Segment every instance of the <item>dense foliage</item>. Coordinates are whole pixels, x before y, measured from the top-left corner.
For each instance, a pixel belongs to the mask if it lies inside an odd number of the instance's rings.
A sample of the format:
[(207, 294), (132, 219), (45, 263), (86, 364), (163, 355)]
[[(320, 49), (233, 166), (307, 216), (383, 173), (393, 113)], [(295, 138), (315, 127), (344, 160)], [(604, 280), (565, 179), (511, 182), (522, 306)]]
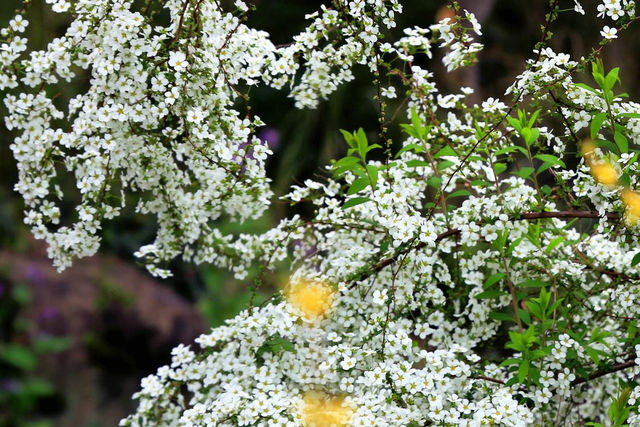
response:
[[(633, 0), (606, 0), (593, 7), (602, 41), (587, 58), (575, 58), (547, 47), (558, 13), (586, 14), (580, 2), (550, 0), (539, 43), (508, 91), (510, 105), (492, 97), (476, 105), (467, 100), (474, 88), (461, 87), (457, 93), (440, 93), (423, 61), (438, 49), (448, 72), (473, 64), (483, 46), (476, 40), (482, 30), (474, 15), (451, 4), (452, 15), (431, 26), (396, 29), (395, 17), (403, 11), (398, 0), (335, 0), (306, 17), (307, 27), (288, 44), (274, 45), (267, 34), (246, 25), (252, 7), (239, 0), (230, 5), (214, 0), (127, 1), (123, 0), (48, 0), (53, 10), (74, 17), (66, 32), (41, 51), (26, 52), (25, 21), (21, 10), (4, 31), (0, 58), (0, 88), (6, 92), (6, 126), (19, 133), (11, 146), (20, 171), (16, 189), (25, 200), (25, 219), (36, 237), (47, 240), (51, 257), (60, 269), (98, 250), (103, 221), (116, 217), (134, 194), (138, 213), (156, 216), (159, 227), (155, 241), (136, 252), (153, 275), (168, 276), (165, 263), (177, 257), (230, 269), (242, 280), (255, 262), (262, 267), (252, 286), (260, 287), (263, 273), (285, 259), (291, 263), (291, 277), (285, 289), (257, 308), (253, 306), (197, 340), (198, 350), (184, 344), (174, 349), (172, 363), (142, 380), (138, 410), (121, 425), (377, 425), (573, 425), (587, 422), (640, 426), (639, 344), (637, 300), (640, 296), (640, 201), (637, 141), (640, 137), (640, 105), (617, 92), (620, 69), (606, 69), (599, 58), (603, 49), (636, 20)], [(331, 163), (322, 177), (293, 186), (282, 201), (315, 206), (312, 219), (292, 216), (264, 234), (224, 234), (217, 220), (258, 218), (273, 199), (264, 167), (271, 149), (254, 134), (263, 122), (252, 113), (249, 92), (255, 85), (287, 90), (298, 108), (315, 108), (341, 85), (354, 79), (357, 67), (368, 69), (379, 107), (379, 129), (342, 131), (348, 155)], [(54, 87), (82, 73), (90, 74), (88, 89), (60, 107)], [(82, 200), (73, 213), (60, 211), (61, 179), (73, 179)], [(401, 125), (407, 137), (399, 144), (389, 140), (388, 127)], [(397, 111), (389, 111), (388, 100), (404, 98)]]

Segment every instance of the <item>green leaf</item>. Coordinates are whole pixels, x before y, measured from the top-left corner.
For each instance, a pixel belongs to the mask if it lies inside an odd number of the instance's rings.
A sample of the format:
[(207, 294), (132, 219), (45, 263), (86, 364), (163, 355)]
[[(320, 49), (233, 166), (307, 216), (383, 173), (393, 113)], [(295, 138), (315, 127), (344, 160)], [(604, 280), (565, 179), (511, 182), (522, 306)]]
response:
[(505, 360), (499, 364), (500, 367), (504, 367), (517, 364), (517, 365), (521, 364), (522, 360), (517, 358), (511, 358)]
[(483, 180), (473, 180), (475, 181), (471, 181), (471, 185), (477, 187), (484, 187), (492, 185), (490, 182)]
[(411, 111), (411, 120), (412, 124), (415, 129), (419, 129), (423, 127), (422, 122), (422, 121), (415, 108), (414, 107)]
[(522, 383), (528, 377), (530, 360), (524, 360), (522, 364), (520, 364), (518, 372), (518, 381)]
[(361, 191), (367, 187), (369, 186), (370, 182), (368, 178), (362, 177), (355, 180), (354, 181), (349, 188), (347, 193), (348, 195), (352, 195)]
[(531, 279), (519, 283), (515, 286), (519, 287), (538, 288), (547, 286), (548, 284), (542, 281), (533, 279)]
[(366, 156), (368, 143), (366, 135), (363, 129), (359, 128), (355, 134), (355, 138), (357, 139), (357, 148), (359, 153), (363, 159), (366, 159)]
[(611, 90), (614, 86), (616, 82), (620, 82), (619, 75), (618, 77), (619, 71), (619, 69), (620, 68), (616, 67), (609, 71), (609, 72), (605, 78), (605, 86), (606, 90)]
[(278, 335), (274, 335), (264, 342), (256, 351), (256, 356), (261, 357), (265, 353), (271, 353), (276, 354), (282, 351), (296, 353), (296, 349), (293, 343), (285, 339)]
[(23, 383), (23, 392), (31, 396), (36, 396), (38, 397), (51, 395), (51, 394), (55, 393), (55, 389), (53, 385), (49, 382), (41, 379), (35, 378), (30, 378)]
[(423, 147), (415, 143), (411, 143), (406, 145), (401, 148), (395, 156), (395, 158), (397, 158), (401, 156), (401, 154), (407, 151), (413, 151), (416, 153), (420, 153), (424, 151)]
[(600, 87), (600, 88), (604, 90), (605, 88), (605, 83), (603, 74), (595, 73), (593, 75), (594, 79), (596, 82)]
[(372, 150), (378, 148), (383, 148), (378, 144), (372, 144), (367, 147), (366, 152), (367, 153)]
[(460, 189), (448, 195), (449, 198), (457, 197), (461, 197), (470, 196), (471, 194), (468, 190), (462, 189)]
[(343, 129), (339, 129), (348, 145), (352, 148), (356, 148), (356, 145), (354, 137), (352, 133), (347, 131)]
[(369, 201), (371, 200), (367, 197), (355, 197), (351, 198), (346, 201), (345, 202), (342, 207), (343, 209), (347, 209)]
[(455, 163), (451, 161), (447, 160), (445, 160), (440, 162), (439, 162), (437, 166), (438, 171), (441, 171), (455, 165)]
[(531, 323), (531, 319), (530, 316), (528, 312), (522, 309), (518, 308), (518, 314), (519, 318), (523, 321), (528, 325), (532, 324)]
[(536, 172), (538, 174), (543, 173), (541, 172), (548, 170), (546, 169), (550, 169), (554, 165), (550, 163), (543, 163), (538, 169)]
[(378, 168), (375, 166), (370, 164), (366, 166), (372, 189), (374, 190), (377, 188), (378, 176)]
[(355, 164), (361, 162), (359, 161), (361, 160), (356, 157), (350, 156), (342, 158), (334, 163), (334, 168), (341, 168), (351, 166)]
[[(631, 186), (631, 179), (628, 173), (627, 172), (623, 172), (618, 181), (620, 186), (629, 187)], [(634, 163), (635, 162), (630, 162), (630, 164)]]
[(420, 132), (411, 125), (407, 124), (401, 124), (402, 129), (410, 136), (417, 139), (421, 139), (421, 135)]
[(333, 172), (334, 177), (339, 177), (343, 176), (346, 172), (351, 171), (349, 172), (356, 173), (356, 168), (363, 168), (360, 164), (361, 160), (356, 157), (350, 156), (341, 159), (333, 164), (334, 169)]
[(436, 153), (434, 157), (436, 158), (440, 158), (446, 156), (450, 156), (457, 157), (456, 153), (449, 145), (445, 146)]
[(504, 322), (513, 322), (515, 323), (513, 316), (507, 313), (499, 312), (492, 312), (490, 313), (489, 314), (489, 318), (490, 318), (497, 321)]
[(442, 178), (434, 175), (435, 176), (431, 176), (427, 181), (427, 184), (432, 187), (438, 189), (440, 188), (440, 185), (442, 181)]
[[(507, 254), (505, 255), (511, 256), (513, 251), (521, 242), (524, 238), (524, 236), (522, 237), (520, 237), (511, 243), (505, 252)], [(512, 261), (517, 260), (517, 258), (513, 258)]]
[(517, 151), (519, 151), (517, 146), (510, 145), (503, 148), (494, 152), (494, 155), (497, 156), (505, 154), (510, 153)]
[(502, 250), (505, 246), (508, 238), (509, 232), (509, 228), (505, 229), (499, 233), (497, 238), (492, 242), (492, 246), (497, 250), (501, 251), (502, 253)]
[(634, 266), (640, 263), (640, 252), (639, 252), (634, 255), (634, 256), (631, 263), (631, 266)]
[(38, 338), (34, 343), (34, 350), (39, 353), (52, 352), (58, 352), (63, 351), (69, 348), (72, 342), (71, 338), (67, 337), (48, 337), (44, 338)]
[(530, 167), (524, 167), (519, 170), (520, 171), (515, 171), (511, 173), (513, 174), (520, 177), (524, 179), (527, 179), (534, 172), (534, 168)]
[(431, 166), (426, 161), (414, 159), (406, 162), (406, 165), (409, 167), (426, 167)]
[(614, 153), (620, 153), (618, 146), (611, 142), (606, 140), (599, 139), (594, 141), (598, 146), (598, 147), (605, 148), (610, 151)]
[(12, 297), (17, 303), (21, 305), (25, 305), (31, 301), (31, 292), (29, 288), (25, 285), (20, 283), (15, 285), (12, 289), (11, 293)]
[(496, 163), (492, 166), (494, 166), (494, 170), (496, 175), (498, 175), (502, 173), (507, 170), (507, 165), (503, 163)]
[(541, 160), (546, 163), (549, 163), (555, 165), (559, 165), (563, 167), (563, 168), (567, 168), (565, 164), (562, 160), (555, 156), (550, 154), (538, 154), (534, 156), (535, 158)]
[(593, 363), (597, 365), (600, 361), (600, 357), (597, 351), (593, 348), (589, 346), (584, 346), (585, 351), (593, 362)]
[(516, 120), (515, 118), (508, 116), (507, 119), (508, 123), (517, 131), (520, 132), (522, 128), (522, 126), (519, 120)]
[(528, 125), (528, 127), (532, 128), (536, 121), (538, 116), (541, 111), (541, 109), (537, 109), (532, 115), (527, 125)]
[(485, 290), (493, 285), (507, 276), (507, 274), (503, 272), (499, 272), (490, 276), (484, 283), (483, 287)]
[(5, 344), (0, 347), (0, 359), (6, 363), (14, 366), (25, 371), (29, 371), (35, 368), (37, 361), (35, 355), (25, 347), (15, 344)]
[(621, 153), (627, 153), (629, 144), (627, 139), (620, 131), (616, 130), (614, 134), (614, 140), (619, 149)]
[(597, 94), (598, 92), (597, 90), (593, 88), (586, 84), (582, 83), (576, 83), (575, 86)]
[(616, 116), (616, 118), (629, 118), (640, 119), (640, 113), (621, 113)]
[(560, 244), (566, 239), (566, 236), (561, 236), (552, 240), (547, 247), (545, 251), (546, 254), (550, 254), (553, 249), (557, 247)]
[(492, 299), (499, 298), (499, 297), (507, 295), (507, 293), (499, 290), (487, 290), (476, 295), (475, 298), (478, 299)]
[(601, 127), (604, 121), (607, 117), (607, 113), (605, 112), (601, 112), (593, 116), (591, 123), (590, 131), (591, 139), (596, 139), (600, 130)]

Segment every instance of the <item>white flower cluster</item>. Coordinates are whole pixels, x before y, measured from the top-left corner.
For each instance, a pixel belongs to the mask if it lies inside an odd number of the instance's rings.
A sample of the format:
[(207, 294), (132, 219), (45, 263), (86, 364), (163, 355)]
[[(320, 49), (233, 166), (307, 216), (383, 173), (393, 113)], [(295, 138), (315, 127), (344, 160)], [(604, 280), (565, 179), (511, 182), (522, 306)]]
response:
[[(139, 252), (148, 259), (151, 271), (162, 276), (168, 273), (156, 267), (158, 261), (170, 259), (184, 251), (189, 256), (190, 248), (211, 231), (212, 222), (222, 215), (243, 219), (260, 215), (268, 203), (270, 192), (264, 170), (264, 162), (270, 151), (250, 132), (261, 123), (258, 117), (243, 116), (232, 108), (238, 97), (235, 87), (240, 81), (253, 85), (267, 59), (273, 57), (274, 48), (264, 34), (241, 25), (237, 17), (220, 11), (210, 1), (199, 5), (197, 24), (188, 20), (196, 11), (179, 1), (165, 2), (172, 16), (168, 27), (154, 27), (140, 13), (131, 11), (132, 1), (74, 1), (73, 10), (76, 17), (64, 36), (52, 41), (46, 50), (31, 52), (29, 57), (18, 62), (23, 73), (18, 77), (9, 66), (23, 48), (24, 40), (10, 33), (2, 77), (3, 87), (34, 87), (33, 92), (7, 96), (4, 100), (9, 112), (5, 118), (6, 126), (20, 133), (11, 146), (18, 164), (20, 178), (16, 188), (23, 195), (27, 208), (26, 219), (37, 237), (48, 240), (50, 255), (61, 268), (68, 266), (75, 257), (90, 255), (97, 251), (102, 220), (117, 216), (125, 205), (125, 192), (131, 190), (141, 195), (136, 208), (138, 212), (156, 215), (159, 226), (156, 241)], [(70, 100), (66, 113), (59, 110), (43, 88), (60, 80), (69, 81), (74, 77), (74, 66), (90, 71), (91, 79), (89, 91)], [(61, 218), (59, 204), (63, 196), (56, 181), (68, 173), (74, 176), (80, 199), (73, 223)], [(12, 29), (22, 30), (27, 23), (17, 16), (11, 23)], [(68, 8), (69, 2), (58, 2), (53, 6), (60, 10)], [(187, 37), (194, 30), (186, 25), (198, 26), (199, 35)], [(66, 120), (66, 127), (60, 127), (60, 120)]]
[[(562, 414), (571, 422), (600, 415), (598, 402), (615, 389), (616, 381), (601, 382), (596, 392), (572, 388), (577, 375), (565, 367), (569, 350), (586, 359), (585, 349), (567, 335), (562, 335), (541, 362), (540, 388), (505, 387), (484, 378), (510, 378), (508, 368), (482, 364), (480, 355), (469, 349), (478, 349), (498, 333), (499, 324), (489, 314), (511, 304), (507, 295), (495, 301), (473, 298), (483, 292), (487, 278), (502, 270), (499, 250), (474, 250), (494, 241), (505, 230), (509, 231), (508, 245), (514, 247), (511, 280), (517, 283), (537, 278), (546, 281), (561, 280), (564, 286), (581, 286), (587, 292), (594, 283), (594, 273), (573, 261), (571, 247), (556, 248), (551, 266), (545, 252), (558, 233), (550, 229), (539, 234), (539, 241), (530, 241), (531, 224), (511, 219), (518, 210), (527, 211), (536, 205), (535, 191), (519, 179), (511, 179), (501, 195), (483, 191), (463, 203), (448, 219), (438, 213), (428, 222), (420, 213), (428, 178), (435, 172), (427, 167), (415, 172), (409, 165), (417, 157), (405, 152), (399, 165), (358, 210), (342, 210), (336, 196), (336, 182), (307, 183), (307, 189), (315, 188), (318, 213), (313, 227), (300, 223), (298, 232), (309, 246), (296, 252), (297, 277), (318, 276), (329, 283), (337, 283), (338, 295), (326, 318), (312, 323), (297, 313), (289, 301), (246, 312), (198, 339), (199, 353), (177, 348), (171, 367), (162, 367), (157, 374), (143, 380), (138, 412), (121, 423), (125, 425), (261, 425), (288, 426), (305, 425), (301, 401), (305, 393), (319, 388), (328, 393), (345, 394), (354, 409), (349, 425), (422, 425), (428, 421), (451, 425), (531, 425), (544, 414), (544, 407), (560, 411), (563, 398), (579, 409)], [(617, 271), (640, 274), (640, 267), (629, 267), (636, 251), (599, 234), (580, 243), (580, 252)], [(592, 295), (582, 302), (594, 312), (578, 312), (573, 321), (591, 322), (618, 303), (607, 293)], [(627, 331), (617, 329), (614, 319), (604, 319), (601, 328), (618, 334), (603, 347), (593, 344), (593, 350), (621, 349), (621, 339)], [(400, 251), (405, 254), (401, 265), (390, 264), (369, 275), (372, 260), (387, 259)], [(455, 275), (460, 275), (469, 298), (464, 301), (447, 299), (446, 292), (457, 288)], [(492, 174), (475, 161), (459, 173), (467, 179)], [(560, 220), (553, 220), (554, 229), (565, 229), (566, 240), (580, 240), (580, 235)], [(543, 412), (534, 412), (514, 399), (530, 398)], [(460, 230), (459, 240), (438, 238), (451, 227)], [(445, 260), (457, 252), (459, 269), (456, 273)], [(422, 249), (406, 253), (406, 244), (418, 244)], [(189, 389), (190, 401), (183, 400), (183, 384)], [(376, 224), (365, 232), (357, 224)], [(385, 241), (391, 240), (386, 251), (379, 252)]]
[[(519, 426), (532, 419), (531, 411), (513, 399), (511, 390), (495, 384), (491, 397), (487, 397), (482, 382), (470, 377), (470, 360), (476, 363), (478, 359), (461, 347), (453, 345), (447, 350), (426, 351), (417, 349), (404, 331), (408, 325), (389, 323), (387, 336), (375, 335), (375, 328), (363, 318), (350, 319), (337, 314), (349, 312), (347, 306), (359, 302), (360, 298), (343, 298), (334, 309), (338, 317), (329, 322), (310, 324), (300, 320), (284, 303), (266, 306), (251, 314), (244, 312), (226, 325), (196, 339), (202, 351), (199, 355), (184, 347), (174, 349), (171, 366), (164, 367), (156, 375), (142, 379), (142, 389), (137, 395), (143, 402), (138, 413), (123, 421), (120, 425), (181, 425), (190, 426), (213, 425), (255, 425), (292, 426), (301, 425), (301, 397), (306, 391), (322, 388), (349, 394), (349, 404), (355, 408), (349, 423), (356, 426), (393, 426), (417, 423), (421, 425), (430, 420), (459, 425), (478, 425), (483, 422)], [(191, 398), (188, 410), (184, 410), (181, 384), (186, 384)], [(387, 357), (381, 361), (378, 352), (384, 338)], [(282, 340), (292, 344), (292, 348), (276, 346)], [(361, 336), (371, 336), (370, 340), (362, 346)]]
[[(294, 37), (294, 42), (278, 51), (279, 58), (271, 63), (268, 69), (270, 76), (265, 80), (273, 86), (279, 88), (288, 83), (292, 85), (291, 95), (295, 100), (296, 108), (316, 107), (319, 101), (335, 91), (340, 84), (350, 81), (354, 78), (352, 69), (355, 64), (365, 65), (374, 70), (376, 65), (375, 45), (379, 42), (383, 28), (393, 28), (395, 24), (394, 18), (396, 13), (400, 13), (403, 9), (397, 0), (357, 0), (353, 1), (339, 2), (340, 8), (330, 9), (323, 6), (320, 11), (306, 16), (311, 21), (305, 30)], [(302, 72), (298, 75), (300, 68)]]
[[(600, 18), (609, 18), (615, 22), (624, 17), (627, 16), (631, 18), (635, 17), (635, 0), (603, 0), (597, 7), (597, 16)], [(601, 36), (605, 39), (609, 40), (617, 38), (617, 29), (614, 27), (610, 27), (605, 25), (600, 32)], [(574, 0), (574, 10), (580, 14), (585, 15), (585, 11), (579, 0)]]
[[(168, 275), (160, 264), (177, 256), (229, 268), (242, 279), (256, 260), (267, 266), (288, 258), (294, 272), (286, 290), (261, 307), (253, 307), (196, 340), (199, 348), (175, 347), (171, 364), (142, 380), (138, 409), (121, 425), (256, 426), (544, 425), (551, 416), (571, 425), (604, 420), (603, 401), (618, 394), (620, 380), (628, 380), (629, 423), (638, 421), (639, 390), (630, 380), (639, 373), (636, 301), (640, 298), (639, 232), (640, 206), (637, 155), (627, 145), (640, 140), (640, 105), (573, 82), (573, 72), (586, 62), (540, 47), (508, 90), (520, 103), (526, 94), (548, 105), (541, 117), (556, 113), (563, 126), (538, 126), (539, 110), (530, 116), (493, 98), (469, 107), (470, 87), (453, 94), (439, 94), (430, 71), (415, 63), (419, 55), (431, 56), (434, 45), (445, 48), (442, 60), (449, 71), (472, 63), (481, 46), (470, 34), (482, 35), (477, 19), (466, 10), (427, 28), (402, 29), (402, 37), (382, 43), (402, 7), (397, 0), (336, 0), (307, 17), (309, 24), (289, 45), (274, 47), (267, 34), (244, 25), (250, 7), (240, 0), (227, 12), (218, 1), (170, 0), (159, 5), (169, 10), (169, 22), (161, 26), (126, 0), (51, 1), (56, 12), (72, 11), (74, 19), (64, 36), (24, 58), (26, 21), (19, 14), (4, 31), (0, 61), (0, 89), (25, 89), (7, 94), (5, 124), (19, 134), (11, 146), (20, 172), (17, 188), (27, 204), (25, 221), (50, 244), (50, 254), (60, 268), (97, 250), (102, 221), (119, 215), (129, 194), (139, 194), (136, 211), (158, 217), (157, 240), (137, 251), (155, 275)], [(367, 160), (367, 153), (381, 146), (369, 143), (365, 131), (344, 135), (352, 149), (328, 169), (334, 176), (294, 186), (284, 200), (314, 204), (315, 214), (308, 222), (294, 216), (262, 235), (224, 235), (214, 223), (223, 216), (241, 220), (261, 215), (272, 198), (264, 168), (270, 150), (252, 134), (263, 123), (251, 113), (243, 87), (264, 83), (280, 89), (288, 84), (297, 107), (312, 107), (354, 76), (352, 69), (360, 63), (376, 74), (397, 62), (389, 77), (398, 77), (408, 99), (406, 138), (399, 153), (382, 161)], [(614, 141), (597, 148), (585, 143), (577, 169), (568, 167), (569, 144), (579, 144), (576, 134), (601, 119), (610, 121), (594, 132), (605, 143), (610, 129)], [(49, 88), (74, 78), (80, 68), (90, 75), (89, 89), (60, 110)], [(60, 180), (71, 175), (79, 192), (75, 218), (62, 217)], [(633, 15), (633, 2), (613, 0), (603, 3), (611, 18), (622, 21)], [(396, 86), (380, 88), (381, 97), (396, 98)]]

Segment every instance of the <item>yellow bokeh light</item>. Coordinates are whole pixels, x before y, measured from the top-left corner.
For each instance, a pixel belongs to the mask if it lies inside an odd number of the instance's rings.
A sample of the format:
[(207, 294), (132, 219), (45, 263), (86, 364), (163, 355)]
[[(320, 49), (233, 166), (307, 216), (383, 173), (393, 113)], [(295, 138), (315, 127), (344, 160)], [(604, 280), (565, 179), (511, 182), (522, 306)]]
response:
[(346, 403), (344, 397), (340, 396), (333, 396), (318, 392), (307, 392), (303, 398), (301, 409), (301, 416), (304, 427), (343, 427), (348, 426), (353, 414), (353, 408)]
[(591, 140), (585, 140), (581, 145), (581, 152), (584, 157), (589, 161), (589, 160), (594, 154), (597, 147)]
[(607, 162), (602, 163), (592, 163), (590, 166), (592, 174), (597, 181), (602, 185), (610, 187), (617, 185), (619, 177), (619, 174), (616, 168), (611, 164)]
[(624, 219), (626, 224), (630, 226), (636, 226), (640, 217), (640, 194), (632, 190), (628, 189), (624, 189), (621, 193), (621, 198), (626, 207), (626, 210)]
[(591, 173), (598, 183), (607, 187), (612, 187), (617, 185), (620, 177), (619, 173), (616, 167), (607, 160), (596, 162), (595, 153), (597, 147), (590, 139), (581, 144), (581, 152), (590, 168)]
[(334, 291), (329, 285), (322, 281), (316, 280), (299, 279), (290, 283), (285, 289), (285, 293), (288, 303), (305, 318), (309, 320), (316, 320), (324, 316), (330, 308), (334, 297)]

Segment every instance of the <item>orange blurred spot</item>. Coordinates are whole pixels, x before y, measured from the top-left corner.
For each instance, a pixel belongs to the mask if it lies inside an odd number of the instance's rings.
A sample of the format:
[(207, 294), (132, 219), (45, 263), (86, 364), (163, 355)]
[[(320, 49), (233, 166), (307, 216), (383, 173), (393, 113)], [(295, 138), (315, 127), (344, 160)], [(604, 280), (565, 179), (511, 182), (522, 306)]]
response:
[(436, 22), (439, 22), (446, 18), (448, 18), (452, 21), (456, 20), (456, 15), (454, 11), (448, 7), (447, 6), (443, 6), (438, 9), (438, 10), (436, 14)]

